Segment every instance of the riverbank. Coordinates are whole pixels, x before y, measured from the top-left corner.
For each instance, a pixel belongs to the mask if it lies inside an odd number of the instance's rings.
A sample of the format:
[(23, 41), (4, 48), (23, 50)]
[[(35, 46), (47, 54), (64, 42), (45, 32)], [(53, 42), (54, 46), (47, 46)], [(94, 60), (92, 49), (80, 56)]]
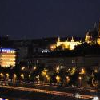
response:
[[(77, 94), (78, 93), (81, 97), (83, 99), (88, 99), (93, 98), (94, 95), (100, 96), (99, 94), (100, 93), (95, 90), (91, 89), (79, 88), (66, 87), (62, 87), (46, 86), (47, 85), (43, 86), (39, 86), (37, 85), (33, 87), (29, 87), (15, 86), (0, 86), (0, 97), (7, 98), (12, 97), (10, 98), (14, 97), (12, 98), (18, 98), (30, 100), (45, 100), (43, 99), (50, 100), (55, 100), (53, 99), (58, 100), (75, 100), (75, 94)], [(20, 99), (15, 99), (18, 100)]]
[(28, 100), (75, 100), (75, 98), (70, 97), (62, 96), (58, 95), (60, 96), (57, 95), (54, 95), (50, 94), (37, 92), (29, 91), (24, 91), (13, 89), (2, 87), (0, 87), (0, 97), (5, 98), (18, 98)]

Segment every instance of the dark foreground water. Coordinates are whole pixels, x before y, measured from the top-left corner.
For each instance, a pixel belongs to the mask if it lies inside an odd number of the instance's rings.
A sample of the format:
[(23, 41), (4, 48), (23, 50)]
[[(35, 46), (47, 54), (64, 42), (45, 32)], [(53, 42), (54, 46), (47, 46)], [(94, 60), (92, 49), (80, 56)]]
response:
[(26, 99), (22, 99), (12, 98), (14, 99), (10, 98), (11, 99), (4, 98), (0, 98), (0, 100), (24, 100)]
[[(12, 98), (10, 97), (9, 99), (5, 97), (1, 98), (0, 99), (1, 100), (38, 100), (40, 99), (38, 97), (38, 99), (37, 98), (35, 99), (36, 98), (30, 99), (26, 98), (28, 99), (16, 98)], [(42, 100), (75, 100), (77, 99), (67, 98), (56, 97), (52, 97), (48, 99), (44, 99)], [(41, 99), (39, 100), (41, 100), (43, 98), (40, 98)], [(81, 98), (80, 100), (82, 100)]]
[(77, 99), (73, 97), (68, 97), (65, 95), (63, 96), (50, 94), (42, 93), (31, 91), (24, 91), (18, 90), (7, 88), (1, 87), (0, 90), (0, 98), (1, 96), (0, 100), (84, 100), (82, 99)]
[[(14, 98), (8, 98), (10, 99), (4, 98), (0, 98), (0, 100), (29, 100), (31, 99), (26, 99)], [(49, 99), (52, 100), (57, 100), (59, 99), (53, 98)], [(67, 99), (66, 97), (66, 100), (75, 100), (73, 99)], [(58, 100), (62, 100), (64, 99), (60, 99)], [(35, 100), (37, 99), (32, 99)]]
[[(0, 95), (1, 99), (0, 100), (76, 100), (73, 98), (64, 96), (60, 96), (56, 95), (58, 96), (49, 94), (35, 92), (23, 91), (16, 90), (12, 89), (0, 88)], [(2, 99), (3, 98), (5, 99)]]

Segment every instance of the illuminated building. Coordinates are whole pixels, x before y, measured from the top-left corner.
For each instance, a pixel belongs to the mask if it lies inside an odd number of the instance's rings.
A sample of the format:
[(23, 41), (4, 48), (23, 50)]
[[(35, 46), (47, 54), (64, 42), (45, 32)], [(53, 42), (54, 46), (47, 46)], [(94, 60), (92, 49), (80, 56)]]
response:
[(89, 44), (99, 44), (100, 46), (100, 20), (99, 23), (99, 25), (98, 29), (96, 24), (95, 22), (93, 30), (89, 30), (86, 34), (85, 38), (85, 42)]
[(58, 39), (56, 43), (51, 45), (50, 46), (50, 50), (53, 51), (57, 48), (61, 47), (60, 48), (60, 49), (65, 50), (66, 49), (70, 50), (74, 50), (75, 46), (79, 45), (85, 42), (88, 44), (99, 44), (100, 46), (100, 20), (99, 23), (99, 28), (97, 28), (96, 22), (94, 25), (93, 29), (86, 32), (85, 41), (83, 42), (79, 42), (82, 40), (75, 41), (73, 37), (72, 38), (70, 41), (68, 39), (64, 41), (61, 41), (60, 37), (58, 37)]
[(57, 42), (54, 46), (54, 44), (50, 46), (50, 48), (52, 51), (56, 48), (60, 46), (62, 47), (62, 50), (68, 49), (69, 50), (74, 50), (75, 46), (82, 44), (80, 41), (75, 41), (73, 37), (72, 38), (69, 42), (68, 40), (65, 41), (61, 41), (59, 37), (58, 38)]
[(91, 41), (92, 38), (89, 32), (86, 33), (85, 42), (89, 44), (91, 43)]
[(3, 67), (14, 67), (15, 66), (15, 62), (16, 56), (15, 49), (7, 48), (0, 48), (0, 66)]
[(98, 35), (97, 43), (100, 45), (100, 20), (99, 23)]

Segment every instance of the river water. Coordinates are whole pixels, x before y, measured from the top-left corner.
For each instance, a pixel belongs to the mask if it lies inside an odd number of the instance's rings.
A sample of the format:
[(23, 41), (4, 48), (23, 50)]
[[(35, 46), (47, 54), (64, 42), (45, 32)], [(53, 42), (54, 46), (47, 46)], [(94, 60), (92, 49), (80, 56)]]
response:
[[(6, 98), (0, 98), (0, 100), (41, 100), (41, 98), (39, 99), (36, 98), (36, 99), (21, 99), (21, 98), (9, 98), (9, 99)], [(69, 99), (69, 98), (59, 98), (59, 97), (58, 98), (55, 98), (55, 97), (53, 98), (52, 97), (48, 99), (45, 99), (45, 100), (76, 100), (76, 99), (73, 99), (71, 98)], [(44, 100), (44, 99), (43, 100)], [(81, 100), (82, 100), (82, 99)]]
[(0, 100), (26, 100), (24, 99), (19, 99), (15, 98), (11, 99), (13, 98), (9, 99), (5, 98), (0, 98)]

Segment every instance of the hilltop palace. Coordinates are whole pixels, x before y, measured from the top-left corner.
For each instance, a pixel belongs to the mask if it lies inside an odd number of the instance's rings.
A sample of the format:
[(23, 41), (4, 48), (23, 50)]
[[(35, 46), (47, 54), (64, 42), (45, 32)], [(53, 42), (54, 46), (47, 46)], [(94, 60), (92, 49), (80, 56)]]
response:
[(76, 40), (76, 42), (73, 36), (70, 40), (70, 42), (68, 39), (64, 41), (61, 41), (59, 36), (58, 39), (56, 43), (57, 44), (54, 44), (50, 45), (50, 48), (52, 51), (56, 48), (60, 46), (62, 46), (63, 51), (65, 49), (74, 50), (75, 46), (79, 45), (85, 42), (85, 43), (90, 44), (99, 44), (100, 46), (100, 20), (99, 22), (99, 27), (98, 29), (95, 22), (93, 30), (88, 30), (90, 31), (86, 32), (85, 41), (83, 42), (80, 40)]

